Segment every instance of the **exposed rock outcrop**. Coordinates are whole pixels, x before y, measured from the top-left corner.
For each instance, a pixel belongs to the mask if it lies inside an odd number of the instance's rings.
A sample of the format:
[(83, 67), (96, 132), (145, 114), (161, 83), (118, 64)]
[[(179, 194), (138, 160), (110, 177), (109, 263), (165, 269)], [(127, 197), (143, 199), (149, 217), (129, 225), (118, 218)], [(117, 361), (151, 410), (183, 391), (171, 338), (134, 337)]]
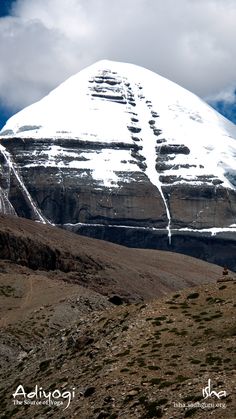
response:
[[(225, 255), (225, 231), (230, 234), (227, 262), (229, 267), (235, 268), (235, 263), (229, 261), (234, 250), (234, 234), (236, 230), (236, 202), (235, 171), (232, 163), (236, 152), (236, 128), (192, 94), (153, 73), (135, 66), (104, 61), (92, 66), (71, 78), (40, 101), (11, 118), (1, 132), (0, 163), (0, 212), (8, 214), (14, 214), (42, 222), (56, 224), (72, 231), (137, 247), (167, 248), (186, 252), (221, 264), (220, 252)], [(198, 242), (190, 249), (182, 244), (187, 238)], [(216, 251), (215, 259), (211, 249), (218, 249), (218, 245), (222, 251)], [(211, 250), (206, 248), (205, 242), (210, 242)]]

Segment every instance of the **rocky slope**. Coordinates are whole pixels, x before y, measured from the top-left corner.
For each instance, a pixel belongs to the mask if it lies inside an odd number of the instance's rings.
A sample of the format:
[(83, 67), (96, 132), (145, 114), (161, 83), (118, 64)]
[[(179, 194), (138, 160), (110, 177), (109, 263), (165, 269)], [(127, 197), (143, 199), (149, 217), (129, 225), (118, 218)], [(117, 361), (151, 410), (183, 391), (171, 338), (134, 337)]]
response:
[[(218, 263), (224, 263), (236, 270), (235, 259), (236, 203), (235, 181), (236, 127), (218, 114), (194, 95), (171, 82), (145, 69), (129, 64), (101, 61), (73, 76), (39, 102), (23, 110), (11, 118), (0, 133), (1, 172), (0, 176), (1, 196), (1, 211), (59, 225), (76, 232), (136, 247), (151, 247), (184, 252)], [(185, 244), (190, 239), (191, 245)]]
[[(235, 345), (235, 302), (233, 298), (236, 283), (228, 282), (224, 284), (210, 284), (185, 290), (145, 304), (140, 303), (111, 308), (106, 301), (71, 285), (63, 288), (64, 297), (60, 299), (59, 285), (54, 300), (40, 306), (33, 305), (34, 310), (26, 311), (24, 318), (11, 317), (11, 322), (2, 329), (0, 341), (1, 359), (0, 410), (1, 418), (42, 418), (115, 419), (152, 418), (181, 419), (189, 417), (198, 418), (234, 419), (236, 414), (235, 395), (235, 370), (236, 366)], [(16, 397), (22, 404), (14, 405), (12, 393), (22, 384), (27, 394), (34, 391), (36, 385), (47, 393), (55, 394), (50, 405), (44, 404), (45, 396), (31, 397), (26, 403), (21, 395)], [(210, 391), (223, 394), (220, 399), (213, 395), (205, 399), (202, 392), (210, 383)], [(58, 397), (58, 393), (75, 391), (66, 410), (68, 399)], [(39, 291), (39, 304), (42, 296)]]
[(60, 279), (66, 282), (81, 285), (98, 292), (109, 297), (118, 294), (123, 301), (138, 301), (164, 295), (170, 291), (178, 290), (188, 286), (192, 286), (208, 282), (214, 282), (220, 275), (222, 271), (221, 267), (186, 256), (169, 252), (137, 249), (130, 249), (114, 244), (80, 236), (57, 228), (17, 217), (0, 216), (0, 258), (7, 261), (12, 275), (20, 269), (26, 269), (24, 276), (29, 272), (34, 275), (42, 274), (50, 278)]
[[(184, 255), (152, 250), (131, 249), (94, 239), (79, 236), (67, 231), (14, 216), (0, 216), (0, 223), (0, 399), (0, 419), (15, 418), (35, 418), (122, 419), (170, 418), (181, 419), (187, 417), (199, 418), (234, 419), (236, 412), (235, 397), (235, 290), (236, 280), (232, 273), (222, 277), (222, 268)], [(21, 395), (12, 398), (18, 387), (22, 385), (26, 394), (35, 391), (35, 387), (53, 395), (49, 405), (44, 394), (24, 399)], [(220, 400), (213, 396), (205, 399), (202, 390), (207, 387), (209, 378), (211, 390), (224, 395)]]

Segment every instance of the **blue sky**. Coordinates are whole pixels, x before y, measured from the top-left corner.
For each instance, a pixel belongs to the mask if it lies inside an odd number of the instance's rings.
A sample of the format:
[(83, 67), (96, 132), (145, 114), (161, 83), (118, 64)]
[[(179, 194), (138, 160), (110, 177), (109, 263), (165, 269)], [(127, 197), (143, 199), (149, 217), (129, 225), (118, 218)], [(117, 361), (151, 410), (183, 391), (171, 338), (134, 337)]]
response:
[(235, 71), (236, 53), (236, 0), (180, 0), (176, 8), (176, 0), (120, 0), (116, 2), (105, 0), (0, 0), (0, 127), (13, 114), (44, 96), (62, 82), (85, 67), (101, 59), (108, 59), (133, 63), (147, 68), (173, 81), (191, 91), (210, 103), (215, 108), (236, 123), (236, 75)]
[(14, 114), (14, 111), (10, 110), (12, 109), (7, 109), (4, 105), (0, 103), (0, 130), (3, 127), (8, 118)]
[(233, 95), (230, 101), (223, 98), (217, 98), (213, 100), (209, 100), (209, 104), (219, 112), (227, 118), (236, 124), (236, 88), (233, 92)]
[(9, 15), (11, 8), (11, 7), (15, 0), (0, 0), (0, 17), (6, 16)]
[[(14, 113), (14, 110), (13, 109), (9, 109), (0, 101), (0, 128), (4, 125), (5, 121)], [(6, 16), (10, 13), (12, 5), (13, 4), (15, 0), (0, 0), (0, 18)]]
[(225, 116), (236, 124), (236, 90), (235, 92), (235, 99), (233, 103), (228, 104), (228, 103), (223, 101), (219, 101), (213, 104), (214, 107)]

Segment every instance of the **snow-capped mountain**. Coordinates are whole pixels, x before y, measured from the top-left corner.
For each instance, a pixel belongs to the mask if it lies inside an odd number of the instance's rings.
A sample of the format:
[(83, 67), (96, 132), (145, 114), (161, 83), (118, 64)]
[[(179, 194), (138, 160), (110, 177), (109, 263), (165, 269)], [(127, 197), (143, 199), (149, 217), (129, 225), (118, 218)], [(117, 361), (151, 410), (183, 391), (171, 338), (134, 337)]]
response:
[(233, 241), (236, 228), (236, 127), (192, 93), (148, 70), (134, 65), (107, 61), (100, 61), (70, 78), (37, 103), (26, 108), (9, 119), (0, 133), (0, 145), (2, 170), (1, 177), (1, 207), (3, 212), (13, 212), (28, 217), (61, 225), (76, 231), (132, 245), (154, 247), (173, 246), (176, 237), (210, 237), (214, 234), (230, 234)]

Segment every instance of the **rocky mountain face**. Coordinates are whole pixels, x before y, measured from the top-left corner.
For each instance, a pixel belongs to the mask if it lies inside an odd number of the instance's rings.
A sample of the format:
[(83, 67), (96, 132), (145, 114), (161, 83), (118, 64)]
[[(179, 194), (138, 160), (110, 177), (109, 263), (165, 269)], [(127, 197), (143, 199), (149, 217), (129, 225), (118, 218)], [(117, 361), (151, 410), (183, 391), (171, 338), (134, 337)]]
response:
[(189, 254), (236, 269), (235, 255), (236, 207), (236, 178), (235, 171), (236, 141), (236, 128), (197, 97), (179, 86), (145, 69), (129, 64), (101, 61), (73, 76), (44, 98), (10, 118), (0, 133), (0, 204), (2, 213), (13, 214), (56, 225), (87, 235), (135, 247), (146, 247), (172, 250)]

